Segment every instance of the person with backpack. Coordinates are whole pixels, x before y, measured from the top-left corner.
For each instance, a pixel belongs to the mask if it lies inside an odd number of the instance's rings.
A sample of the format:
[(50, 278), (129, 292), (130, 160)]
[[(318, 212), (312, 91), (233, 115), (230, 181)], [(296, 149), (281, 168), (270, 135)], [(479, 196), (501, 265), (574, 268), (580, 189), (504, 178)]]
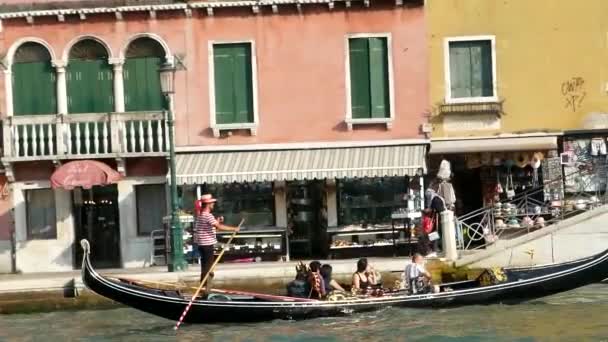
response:
[(445, 200), (436, 192), (439, 186), (438, 182), (432, 181), (425, 193), (425, 208), (422, 217), (422, 231), (419, 238), (420, 252), (425, 254), (429, 257), (436, 257), (439, 249), (440, 231), (440, 214), (446, 210)]

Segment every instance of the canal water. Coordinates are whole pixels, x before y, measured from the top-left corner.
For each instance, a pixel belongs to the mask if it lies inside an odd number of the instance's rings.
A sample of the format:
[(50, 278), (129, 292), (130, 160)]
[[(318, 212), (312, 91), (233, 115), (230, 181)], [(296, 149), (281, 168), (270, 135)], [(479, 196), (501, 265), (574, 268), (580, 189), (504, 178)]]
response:
[(126, 308), (94, 311), (62, 312), (21, 315), (0, 315), (0, 341), (221, 341), (361, 341), (365, 342), (386, 341), (602, 341), (608, 342), (608, 284), (597, 284), (559, 295), (516, 306), (492, 305), (437, 310), (388, 308), (374, 313), (356, 314), (348, 317), (315, 319), (306, 321), (277, 321), (255, 324), (208, 325), (185, 325), (177, 333), (172, 330), (173, 322)]

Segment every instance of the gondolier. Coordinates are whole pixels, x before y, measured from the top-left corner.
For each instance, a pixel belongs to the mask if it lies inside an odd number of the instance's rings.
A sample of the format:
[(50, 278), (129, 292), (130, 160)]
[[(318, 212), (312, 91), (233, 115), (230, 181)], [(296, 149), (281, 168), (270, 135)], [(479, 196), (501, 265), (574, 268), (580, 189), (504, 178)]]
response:
[[(198, 250), (201, 257), (201, 270), (200, 281), (202, 282), (204, 277), (210, 269), (214, 261), (214, 246), (217, 242), (216, 234), (216, 230), (227, 231), (238, 231), (240, 227), (234, 227), (223, 224), (223, 217), (215, 218), (211, 213), (217, 200), (210, 194), (204, 194), (197, 202), (196, 206), (198, 210), (195, 224), (193, 237), (194, 241), (198, 246)], [(208, 278), (206, 286), (207, 293), (211, 288), (211, 283), (214, 274), (212, 272)]]

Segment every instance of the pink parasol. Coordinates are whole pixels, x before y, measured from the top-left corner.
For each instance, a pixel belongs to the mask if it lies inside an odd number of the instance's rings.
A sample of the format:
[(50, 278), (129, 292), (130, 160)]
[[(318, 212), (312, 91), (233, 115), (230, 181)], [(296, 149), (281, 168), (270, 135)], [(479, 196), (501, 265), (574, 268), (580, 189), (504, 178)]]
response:
[(66, 163), (58, 168), (51, 176), (51, 184), (53, 188), (63, 188), (67, 190), (71, 190), (76, 187), (81, 187), (85, 189), (89, 189), (94, 186), (99, 185), (106, 185), (118, 182), (122, 177), (119, 173), (104, 163), (92, 160), (79, 160)]

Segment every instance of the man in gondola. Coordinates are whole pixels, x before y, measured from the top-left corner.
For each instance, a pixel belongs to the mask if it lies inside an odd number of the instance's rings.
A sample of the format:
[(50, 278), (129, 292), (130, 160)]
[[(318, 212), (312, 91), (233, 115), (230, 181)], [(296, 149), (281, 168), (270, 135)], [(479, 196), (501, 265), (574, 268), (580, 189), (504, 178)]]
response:
[[(200, 208), (197, 213), (193, 237), (194, 241), (198, 246), (198, 250), (201, 257), (201, 270), (200, 281), (202, 282), (205, 275), (209, 272), (214, 261), (214, 245), (217, 243), (216, 230), (227, 231), (238, 231), (240, 227), (234, 227), (223, 224), (223, 217), (215, 218), (211, 213), (217, 200), (210, 194), (204, 194), (197, 202), (196, 207)], [(212, 288), (212, 279), (215, 273), (211, 272), (206, 282), (206, 292), (209, 293)]]

